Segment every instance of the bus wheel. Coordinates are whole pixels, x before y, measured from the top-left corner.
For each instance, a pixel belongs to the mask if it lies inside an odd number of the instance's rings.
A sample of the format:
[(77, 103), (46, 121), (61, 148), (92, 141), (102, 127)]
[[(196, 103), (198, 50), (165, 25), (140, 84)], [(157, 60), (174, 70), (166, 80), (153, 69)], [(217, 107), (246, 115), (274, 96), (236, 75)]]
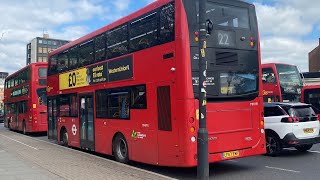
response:
[(299, 151), (302, 152), (305, 152), (311, 149), (313, 145), (314, 144), (311, 144), (307, 145), (302, 145), (294, 147)]
[(128, 146), (126, 140), (122, 134), (118, 134), (115, 138), (113, 142), (113, 151), (115, 158), (118, 162), (124, 163), (128, 163), (129, 159), (128, 150)]
[(68, 146), (68, 134), (66, 130), (64, 129), (62, 133), (62, 136), (60, 136), (61, 145), (64, 146)]
[(26, 124), (24, 120), (23, 123), (22, 127), (23, 131), (23, 134), (26, 135), (27, 134), (26, 129)]
[(276, 156), (281, 152), (282, 148), (280, 140), (274, 133), (270, 133), (266, 134), (266, 143), (267, 155), (272, 156)]

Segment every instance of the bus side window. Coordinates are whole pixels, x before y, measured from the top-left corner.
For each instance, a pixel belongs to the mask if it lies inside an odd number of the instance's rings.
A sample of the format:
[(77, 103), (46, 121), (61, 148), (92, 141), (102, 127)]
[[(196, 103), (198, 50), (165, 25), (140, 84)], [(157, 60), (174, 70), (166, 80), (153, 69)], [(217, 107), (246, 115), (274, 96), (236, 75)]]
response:
[(275, 80), (275, 76), (273, 70), (270, 68), (263, 68), (262, 71), (263, 71), (262, 73), (262, 77), (263, 83), (273, 83), (277, 82)]
[(147, 108), (146, 93), (146, 87), (144, 86), (134, 86), (136, 87), (132, 87), (132, 106), (130, 106), (134, 109), (145, 109)]

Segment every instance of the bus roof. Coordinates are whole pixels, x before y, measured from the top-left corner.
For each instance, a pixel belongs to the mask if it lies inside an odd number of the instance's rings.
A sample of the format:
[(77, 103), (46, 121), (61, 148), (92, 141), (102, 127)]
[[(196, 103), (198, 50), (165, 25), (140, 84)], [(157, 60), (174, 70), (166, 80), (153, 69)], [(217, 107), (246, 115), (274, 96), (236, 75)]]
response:
[(262, 67), (268, 66), (279, 65), (285, 65), (292, 66), (296, 66), (298, 65), (284, 63), (276, 62), (272, 63), (266, 63), (262, 64)]
[(46, 62), (35, 62), (37, 63), (32, 63), (22, 68), (10, 75), (5, 78), (6, 80), (9, 79), (17, 74), (31, 66), (40, 66), (44, 65), (44, 66), (49, 64)]
[(69, 48), (74, 46), (80, 43), (90, 39), (105, 32), (129, 21), (139, 17), (140, 16), (147, 12), (151, 11), (168, 3), (174, 1), (172, 0), (158, 0), (142, 8), (137, 11), (130, 14), (120, 19), (115, 21), (112, 23), (107, 25), (80, 38), (64, 45), (54, 50), (49, 53), (49, 56), (52, 56), (51, 55)]

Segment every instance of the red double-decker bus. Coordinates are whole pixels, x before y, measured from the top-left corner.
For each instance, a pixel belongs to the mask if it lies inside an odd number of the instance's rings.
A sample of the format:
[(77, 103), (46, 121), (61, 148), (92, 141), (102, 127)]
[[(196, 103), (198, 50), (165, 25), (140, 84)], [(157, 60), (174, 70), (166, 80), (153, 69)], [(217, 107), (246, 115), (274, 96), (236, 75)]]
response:
[(199, 121), (199, 103), (207, 103), (207, 126), (209, 134), (209, 161), (213, 162), (261, 154), (265, 153), (265, 136), (264, 131), (260, 52), (257, 22), (254, 6), (245, 2), (229, 0), (207, 0), (208, 23), (215, 28), (207, 40), (208, 69), (207, 73), (207, 102), (199, 102), (198, 35), (197, 9), (199, 1), (181, 0), (159, 0), (134, 13), (68, 44), (54, 51), (49, 54), (48, 87), (48, 119), (49, 123), (48, 138), (57, 140), (60, 144), (89, 150), (115, 156), (116, 160), (124, 163), (130, 160), (164, 166), (192, 167), (197, 165), (197, 133)]
[(281, 63), (270, 63), (266, 64), (262, 64), (262, 70), (263, 90), (264, 102), (301, 102), (301, 91), (303, 87), (303, 83), (298, 69), (296, 65), (285, 64)]
[(27, 133), (40, 132), (46, 132), (48, 128), (47, 127), (47, 109), (46, 105), (47, 101), (46, 93), (47, 77), (47, 73), (48, 63), (34, 63), (29, 65), (7, 77), (5, 81), (4, 100), (5, 107), (4, 126), (12, 130), (21, 131), (25, 134)]

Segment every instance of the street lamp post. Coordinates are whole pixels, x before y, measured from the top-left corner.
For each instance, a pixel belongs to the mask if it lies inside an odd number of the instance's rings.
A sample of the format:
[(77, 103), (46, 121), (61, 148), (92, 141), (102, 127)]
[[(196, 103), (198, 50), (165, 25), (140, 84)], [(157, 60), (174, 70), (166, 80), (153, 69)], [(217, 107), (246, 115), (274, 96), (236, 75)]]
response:
[(199, 57), (199, 126), (197, 142), (197, 153), (198, 157), (197, 174), (197, 178), (200, 180), (209, 180), (209, 172), (208, 151), (208, 132), (206, 128), (206, 75), (207, 67), (206, 50), (205, 52), (206, 46), (206, 37), (207, 33), (206, 18), (206, 0), (199, 0)]

